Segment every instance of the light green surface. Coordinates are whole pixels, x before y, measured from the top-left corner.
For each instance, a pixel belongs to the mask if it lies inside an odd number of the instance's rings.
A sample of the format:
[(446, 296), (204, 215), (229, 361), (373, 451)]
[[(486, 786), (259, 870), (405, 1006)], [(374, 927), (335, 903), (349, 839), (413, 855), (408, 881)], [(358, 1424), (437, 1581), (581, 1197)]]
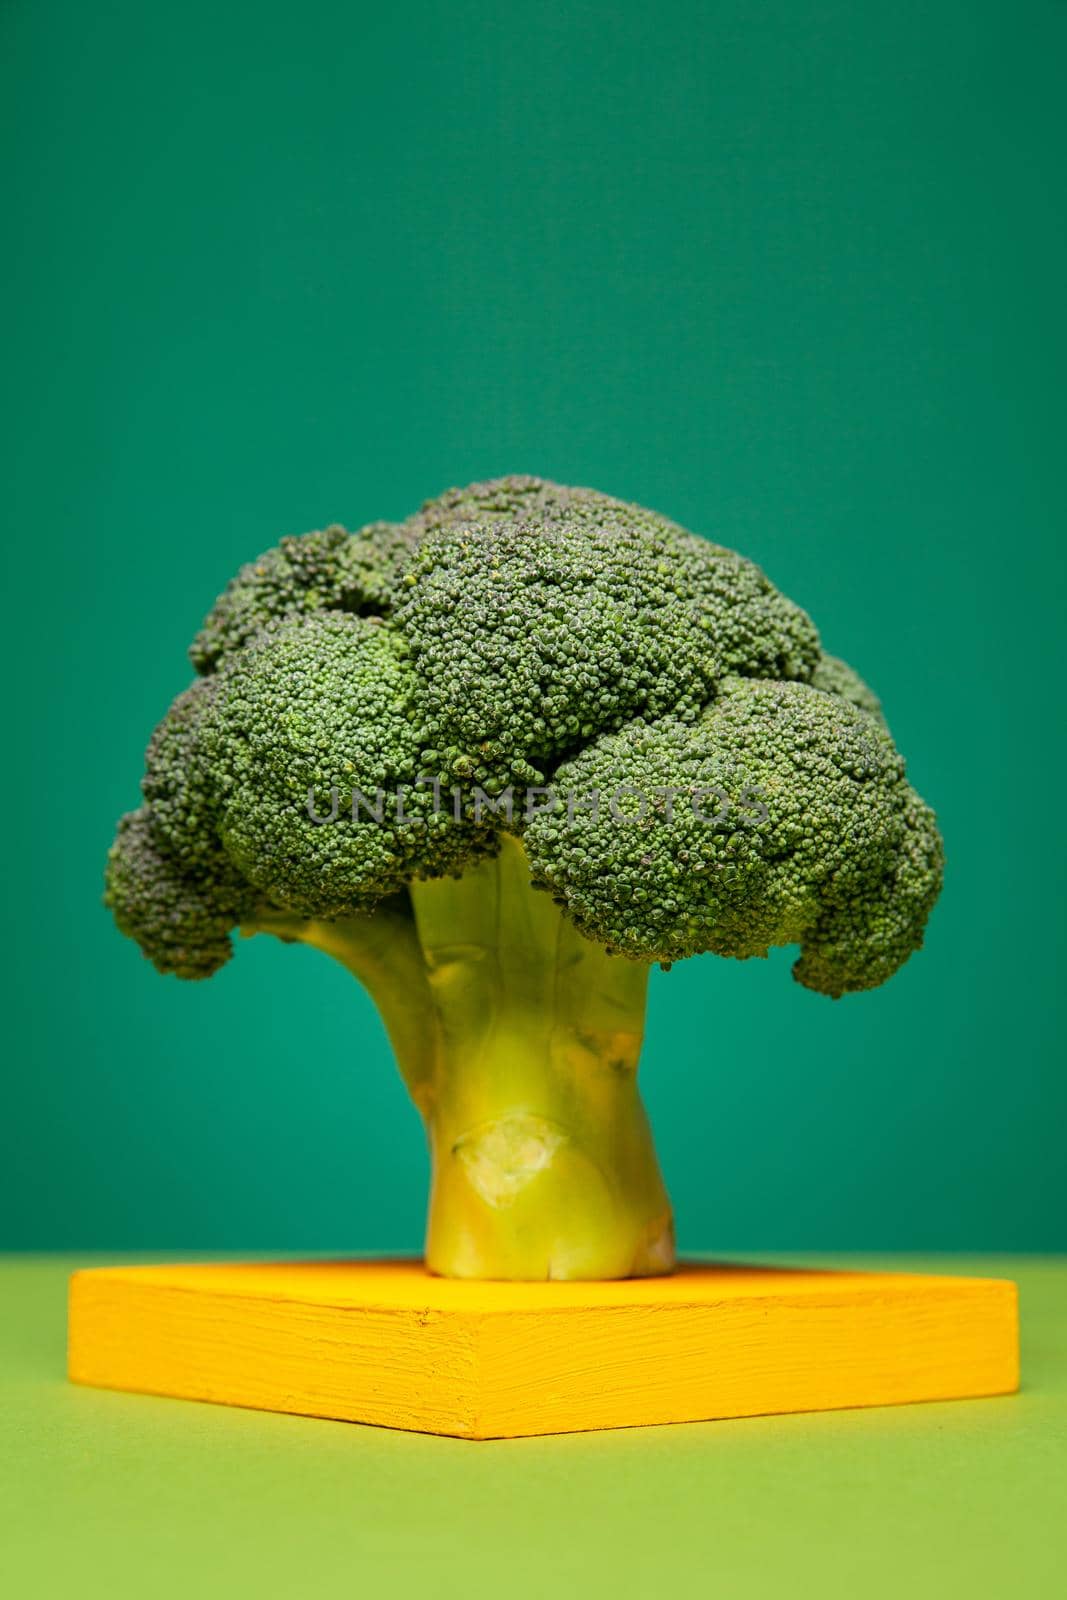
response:
[(896, 1259), (878, 1265), (1013, 1276), (1022, 1288), (1025, 1388), (1017, 1397), (515, 1441), (476, 1443), (77, 1388), (63, 1379), (64, 1295), (72, 1260), (15, 1261), (0, 1270), (0, 1519), (0, 1576), (13, 1600), (31, 1596), (255, 1596), (276, 1600), (352, 1594), (538, 1600), (546, 1596), (794, 1596), (889, 1597), (1016, 1596), (1028, 1600), (1062, 1594), (1067, 1448), (1067, 1264), (1032, 1259)]

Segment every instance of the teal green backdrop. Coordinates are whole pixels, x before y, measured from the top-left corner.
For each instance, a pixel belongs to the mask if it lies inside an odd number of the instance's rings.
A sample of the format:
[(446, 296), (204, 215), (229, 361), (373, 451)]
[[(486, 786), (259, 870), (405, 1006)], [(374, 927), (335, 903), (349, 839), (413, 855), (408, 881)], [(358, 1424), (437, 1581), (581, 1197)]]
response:
[(236, 567), (289, 531), (405, 515), (444, 486), (511, 471), (533, 472), (645, 502), (755, 558), (879, 690), (917, 786), (940, 811), (950, 868), (924, 951), (884, 990), (834, 1004), (791, 983), (789, 952), (746, 965), (705, 958), (654, 976), (644, 1080), (686, 1248), (1063, 1248), (1067, 1243), (1064, 1161), (1063, 611), (1067, 6), (1039, 0), (660, 0), (418, 0), (396, 9), (356, 4), (7, 0), (0, 11), (4, 185), (6, 772), (5, 1058), (0, 1126), (0, 1243), (9, 1247), (415, 1249), (420, 1239), (426, 1171), (422, 1142), (370, 1004), (341, 970), (314, 953), (256, 939), (209, 984), (158, 978), (100, 908), (102, 864), (117, 814), (135, 804), (146, 736), (190, 673), (183, 652), (203, 613)]

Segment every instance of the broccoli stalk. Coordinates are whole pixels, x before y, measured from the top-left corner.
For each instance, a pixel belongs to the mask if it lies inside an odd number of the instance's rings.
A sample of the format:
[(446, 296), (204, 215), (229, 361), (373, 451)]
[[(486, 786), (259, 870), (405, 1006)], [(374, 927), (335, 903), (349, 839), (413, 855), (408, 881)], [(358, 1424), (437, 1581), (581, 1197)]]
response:
[(577, 932), (547, 894), (534, 891), (521, 844), (505, 837), (497, 857), (484, 860), (461, 877), (420, 881), (411, 886), (412, 914), (394, 911), (329, 923), (267, 917), (245, 925), (243, 932), (271, 932), (324, 950), (363, 982), (383, 1017), (403, 1079), (425, 1123), (432, 1158), (432, 1184), (425, 1254), (430, 1270), (449, 1276), (481, 1279), (612, 1278), (665, 1272), (673, 1263), (673, 1221), (637, 1081), (650, 963), (612, 955)]
[(637, 1084), (637, 1065), (643, 1034), (649, 963), (609, 954), (577, 932), (547, 894), (534, 892), (521, 845), (505, 838), (499, 856), (462, 876), (415, 884), (411, 894), (436, 1026), (438, 1056), (425, 1111), (433, 1159), (433, 1181), (426, 1253), (431, 1269), (454, 1276), (498, 1278), (603, 1278), (663, 1272), (674, 1261), (671, 1213)]
[(525, 477), (452, 490), (403, 524), (375, 523), (353, 535), (338, 527), (288, 540), (242, 570), (212, 611), (190, 651), (200, 678), (174, 702), (149, 744), (141, 807), (121, 820), (108, 865), (106, 903), (158, 969), (189, 980), (209, 977), (230, 959), (234, 929), (318, 947), (356, 975), (377, 1003), (430, 1141), (434, 1170), (426, 1257), (432, 1270), (460, 1277), (595, 1278), (669, 1271), (673, 1256), (671, 1214), (636, 1084), (649, 966), (707, 953), (745, 959), (797, 944), (796, 980), (833, 998), (883, 984), (918, 947), (942, 878), (941, 841), (932, 812), (910, 787), (875, 697), (846, 664), (824, 653), (810, 619), (749, 562), (637, 506)]

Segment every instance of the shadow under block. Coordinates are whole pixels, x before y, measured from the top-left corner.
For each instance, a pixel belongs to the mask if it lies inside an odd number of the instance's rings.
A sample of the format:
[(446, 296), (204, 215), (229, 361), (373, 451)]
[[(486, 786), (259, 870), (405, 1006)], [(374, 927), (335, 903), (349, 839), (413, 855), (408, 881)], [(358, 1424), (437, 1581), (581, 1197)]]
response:
[(478, 1439), (1003, 1394), (1019, 1385), (1016, 1285), (996, 1279), (690, 1265), (668, 1278), (589, 1283), (466, 1282), (432, 1277), (413, 1261), (118, 1267), (77, 1272), (70, 1282), (69, 1377), (80, 1383)]

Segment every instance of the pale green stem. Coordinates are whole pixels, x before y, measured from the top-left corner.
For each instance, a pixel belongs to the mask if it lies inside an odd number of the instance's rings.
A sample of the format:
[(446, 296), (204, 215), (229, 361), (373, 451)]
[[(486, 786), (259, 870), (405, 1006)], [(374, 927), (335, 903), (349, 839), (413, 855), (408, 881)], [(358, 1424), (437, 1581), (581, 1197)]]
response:
[(411, 884), (414, 921), (393, 912), (331, 923), (259, 918), (255, 928), (314, 945), (340, 961), (366, 985), (384, 1018), (403, 1074), (426, 1125), (434, 1165), (425, 1257), (431, 1269), (444, 1275), (482, 1279), (611, 1278), (667, 1272), (674, 1263), (671, 1212), (636, 1080), (650, 967), (606, 952), (577, 933), (546, 894), (532, 890), (524, 851), (516, 841), (505, 837), (499, 856), (456, 878)]

